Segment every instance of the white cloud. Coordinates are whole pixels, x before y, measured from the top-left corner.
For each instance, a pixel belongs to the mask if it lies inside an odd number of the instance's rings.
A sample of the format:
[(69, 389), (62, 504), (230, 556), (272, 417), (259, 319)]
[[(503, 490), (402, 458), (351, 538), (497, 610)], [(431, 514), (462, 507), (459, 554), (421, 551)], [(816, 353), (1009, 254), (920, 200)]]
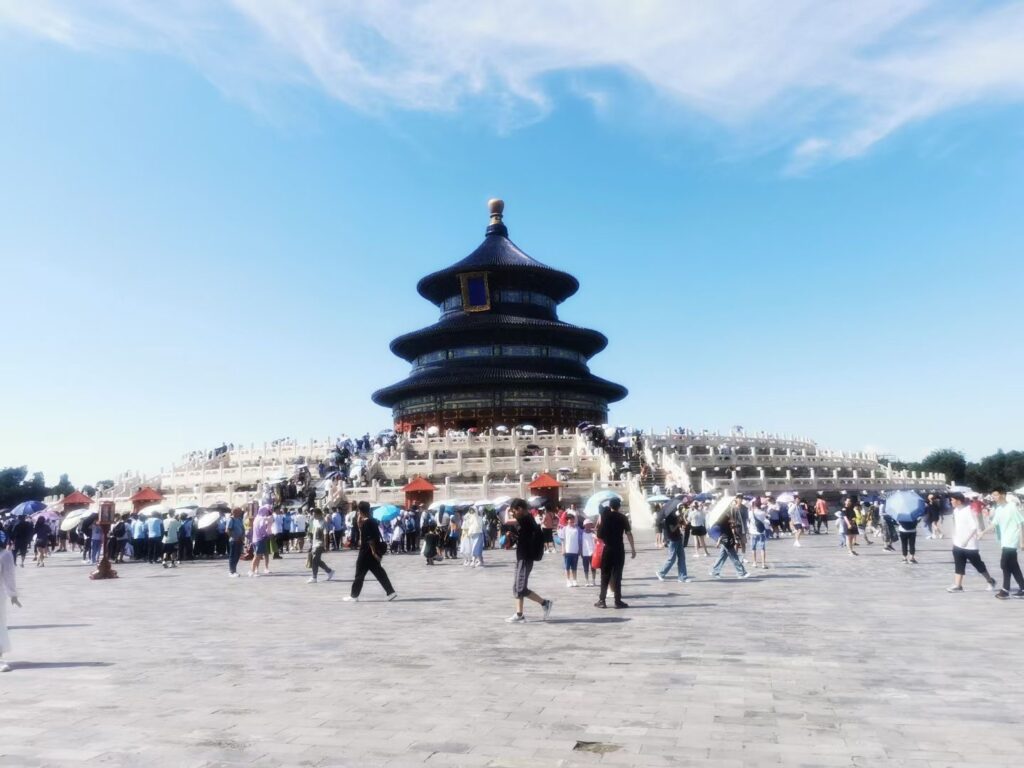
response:
[(0, 25), (78, 48), (126, 47), (160, 51), (184, 57), (229, 92), (268, 81), (301, 82), (321, 89), (333, 98), (363, 110), (453, 111), (490, 106), (505, 125), (542, 118), (554, 104), (553, 77), (569, 76), (570, 90), (608, 114), (618, 89), (640, 84), (659, 102), (715, 123), (739, 138), (764, 137), (793, 146), (792, 168), (855, 157), (906, 125), (979, 102), (1021, 100), (1024, 91), (1024, 3), (959, 0), (811, 0), (683, 2), (676, 0), (521, 0), (511, 3), (374, 0), (35, 0), (0, 0)]

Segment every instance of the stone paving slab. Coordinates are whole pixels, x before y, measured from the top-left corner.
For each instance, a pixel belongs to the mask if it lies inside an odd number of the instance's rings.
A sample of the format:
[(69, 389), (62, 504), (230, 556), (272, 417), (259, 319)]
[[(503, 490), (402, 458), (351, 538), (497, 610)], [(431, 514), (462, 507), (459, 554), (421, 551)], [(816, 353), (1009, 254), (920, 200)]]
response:
[[(996, 601), (970, 573), (965, 594), (945, 594), (953, 570), (947, 542), (922, 541), (919, 566), (907, 566), (876, 544), (854, 558), (840, 552), (833, 536), (811, 537), (798, 549), (787, 539), (768, 543), (773, 567), (746, 581), (708, 578), (709, 559), (689, 557), (694, 583), (658, 582), (653, 575), (664, 554), (648, 544), (627, 566), (624, 590), (629, 610), (595, 610), (596, 589), (565, 589), (558, 558), (549, 555), (535, 567), (533, 587), (557, 601), (550, 621), (541, 623), (537, 606), (528, 603), (528, 623), (510, 626), (513, 555), (488, 551), (488, 568), (470, 569), (448, 562), (427, 568), (418, 556), (389, 556), (384, 562), (401, 597), (390, 604), (372, 577), (359, 604), (342, 603), (354, 565), (352, 553), (329, 553), (340, 579), (307, 586), (303, 555), (286, 555), (271, 577), (228, 579), (224, 562), (196, 562), (171, 570), (140, 564), (119, 565), (119, 580), (93, 583), (76, 555), (56, 555), (44, 569), (17, 570), (25, 609), (10, 608), (15, 671), (0, 677), (0, 766), (225, 766), (466, 766), (539, 768), (553, 766), (906, 766), (1018, 766), (1024, 754), (1024, 677), (1001, 672), (1020, 652), (1024, 601)], [(598, 742), (610, 752), (575, 751), (576, 742)], [(982, 553), (993, 569), (999, 560), (995, 550)]]

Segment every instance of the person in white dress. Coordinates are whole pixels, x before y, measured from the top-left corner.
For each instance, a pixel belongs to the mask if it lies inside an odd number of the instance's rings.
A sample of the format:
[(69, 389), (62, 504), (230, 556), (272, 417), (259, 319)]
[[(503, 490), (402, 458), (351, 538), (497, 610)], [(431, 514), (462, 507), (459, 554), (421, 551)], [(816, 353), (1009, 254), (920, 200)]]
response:
[(0, 582), (4, 594), (0, 596), (0, 672), (7, 672), (12, 669), (8, 664), (2, 661), (2, 655), (10, 653), (11, 647), (7, 625), (6, 606), (6, 598), (10, 599), (11, 604), (21, 607), (17, 594), (15, 574), (15, 563), (12, 553), (7, 549), (0, 551)]

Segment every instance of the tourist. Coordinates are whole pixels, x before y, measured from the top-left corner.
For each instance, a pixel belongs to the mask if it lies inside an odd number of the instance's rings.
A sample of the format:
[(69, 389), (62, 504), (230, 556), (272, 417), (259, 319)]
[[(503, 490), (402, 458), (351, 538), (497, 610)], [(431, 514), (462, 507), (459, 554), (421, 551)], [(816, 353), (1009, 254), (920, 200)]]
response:
[(524, 611), (524, 600), (528, 599), (542, 606), (542, 619), (547, 619), (553, 606), (553, 600), (543, 598), (529, 588), (529, 578), (535, 561), (540, 559), (546, 549), (546, 544), (542, 530), (530, 512), (527, 502), (519, 497), (511, 501), (509, 511), (514, 516), (516, 523), (516, 561), (513, 591), (515, 599), (515, 613), (505, 620), (509, 623), (521, 623), (526, 621)]
[(237, 566), (242, 554), (245, 542), (245, 528), (242, 509), (237, 507), (232, 510), (225, 523), (225, 534), (227, 538), (227, 543), (229, 563), (229, 578), (238, 578)]
[(806, 504), (797, 498), (789, 505), (791, 523), (794, 540), (794, 547), (802, 547), (800, 541), (804, 531), (808, 524)]
[(333, 548), (336, 552), (344, 547), (345, 529), (345, 517), (340, 506), (334, 509), (331, 515), (331, 528)]
[(176, 568), (178, 558), (179, 538), (179, 533), (181, 526), (180, 520), (172, 513), (168, 513), (166, 522), (164, 527), (163, 544), (163, 566), (165, 569), (169, 567)]
[(139, 516), (135, 511), (131, 515), (131, 524), (130, 522), (131, 534), (132, 559), (136, 561), (143, 560), (146, 556), (146, 524), (144, 519)]
[(926, 524), (929, 531), (928, 539), (939, 539), (943, 538), (943, 534), (941, 524), (942, 511), (940, 502), (934, 494), (928, 494), (926, 502)]
[(621, 511), (621, 500), (617, 497), (609, 500), (606, 507), (601, 511), (597, 524), (597, 537), (605, 544), (601, 559), (601, 583), (599, 597), (594, 607), (606, 608), (606, 597), (610, 587), (614, 595), (614, 607), (618, 609), (629, 608), (628, 604), (623, 601), (621, 589), (622, 577), (625, 561), (624, 536), (628, 539), (631, 551), (631, 559), (637, 556), (629, 519)]
[(663, 516), (663, 539), (669, 550), (668, 557), (660, 570), (656, 571), (656, 577), (663, 582), (674, 564), (677, 570), (677, 582), (688, 582), (693, 580), (687, 573), (685, 554), (685, 541), (681, 530), (685, 511), (676, 506)]
[(273, 516), (270, 508), (266, 506), (261, 506), (253, 519), (251, 536), (253, 551), (253, 558), (248, 576), (255, 577), (259, 576), (259, 566), (261, 559), (264, 564), (264, 575), (270, 575), (270, 549), (273, 538)]
[(45, 563), (45, 559), (49, 551), (49, 545), (50, 529), (44, 516), (41, 514), (36, 518), (33, 530), (35, 538), (34, 549), (35, 562), (37, 567), (44, 567)]
[(179, 533), (178, 537), (179, 541), (178, 560), (182, 562), (186, 560), (193, 561), (194, 557), (193, 543), (194, 521), (188, 514), (183, 512), (181, 516)]
[(954, 584), (947, 588), (947, 592), (956, 593), (963, 592), (963, 581), (968, 561), (974, 568), (988, 583), (988, 590), (994, 589), (996, 582), (987, 570), (978, 550), (978, 539), (984, 527), (978, 516), (970, 506), (966, 505), (964, 495), (954, 492), (950, 497), (953, 513), (953, 534)]
[(696, 502), (684, 512), (686, 520), (689, 525), (689, 533), (693, 536), (695, 553), (699, 550), (703, 549), (703, 557), (710, 557), (706, 541), (707, 536), (706, 517), (706, 511), (700, 502)]
[(20, 555), (21, 560), (21, 567), (25, 568), (25, 560), (34, 535), (34, 527), (31, 521), (25, 516), (21, 516), (17, 518), (11, 531), (11, 538), (13, 542), (13, 555), (15, 562)]
[(1018, 587), (1015, 596), (1024, 597), (1024, 580), (1018, 558), (1018, 549), (1024, 546), (1024, 516), (1016, 503), (1008, 499), (1006, 489), (1000, 486), (993, 491), (993, 502), (989, 527), (984, 530), (981, 535), (997, 529), (1001, 553), (1000, 565), (1003, 578), (1002, 588), (994, 595), (1000, 599), (1008, 598), (1012, 579), (1016, 580)]
[(906, 518), (897, 522), (897, 530), (900, 541), (904, 564), (905, 563), (917, 564), (916, 555), (916, 547), (917, 529), (919, 518), (915, 517), (908, 521)]
[[(731, 511), (723, 515), (718, 523), (720, 534), (718, 541), (718, 545), (721, 551), (716, 562), (709, 572), (713, 578), (721, 578), (721, 569), (727, 559), (731, 561), (739, 578), (748, 578), (750, 574), (746, 570), (736, 550), (736, 543), (739, 536), (737, 516)], [(741, 500), (737, 499), (742, 504)]]
[[(755, 498), (752, 502), (749, 510), (748, 527), (750, 531), (751, 545), (753, 557), (753, 567), (767, 569), (766, 549), (767, 541), (771, 528), (770, 520), (762, 507), (759, 499)], [(759, 565), (758, 552), (761, 556)]]
[(146, 520), (147, 541), (146, 545), (147, 549), (147, 563), (154, 564), (158, 562), (162, 559), (162, 547), (163, 525), (158, 515), (152, 514)]
[(367, 571), (373, 574), (385, 591), (387, 601), (394, 600), (397, 596), (388, 576), (381, 563), (381, 559), (385, 549), (378, 524), (371, 516), (369, 502), (359, 501), (358, 508), (359, 552), (356, 563), (356, 570), (350, 594), (343, 599), (347, 602), (354, 602), (358, 601)]
[(557, 517), (547, 506), (539, 507), (541, 522), (540, 520), (544, 544), (545, 552), (555, 552), (554, 538), (554, 534), (557, 523)]
[(10, 551), (4, 548), (0, 553), (0, 581), (4, 595), (0, 596), (0, 672), (11, 672), (11, 666), (2, 660), (3, 655), (11, 653), (11, 647), (6, 616), (6, 598), (10, 599), (11, 604), (21, 607), (17, 592), (14, 554)]
[(561, 531), (561, 544), (567, 588), (574, 588), (578, 586), (577, 580), (578, 566), (581, 548), (581, 529), (577, 526), (575, 513), (566, 513), (564, 527)]
[(824, 525), (826, 535), (829, 531), (828, 517), (829, 515), (829, 507), (824, 497), (820, 495), (815, 503), (815, 513), (814, 530), (815, 534), (820, 534), (822, 525)]
[(844, 502), (841, 512), (841, 518), (840, 527), (845, 539), (845, 544), (849, 551), (849, 554), (855, 556), (860, 554), (854, 550), (859, 532), (858, 526), (856, 520), (856, 511), (853, 498), (847, 497)]
[(423, 540), (423, 553), (427, 565), (432, 566), (438, 557), (439, 537), (436, 524), (432, 519), (427, 522), (422, 538)]
[(89, 540), (90, 544), (90, 562), (94, 565), (98, 563), (101, 557), (103, 546), (104, 528), (98, 524), (94, 523), (91, 528)]
[(462, 523), (462, 535), (465, 542), (465, 566), (476, 567), (483, 565), (484, 523), (476, 507), (470, 507), (463, 518)]
[(312, 574), (307, 583), (318, 583), (318, 569), (322, 568), (327, 573), (327, 581), (332, 581), (335, 571), (325, 564), (322, 559), (329, 540), (328, 526), (325, 522), (323, 512), (319, 509), (314, 509), (312, 521), (309, 528), (311, 537), (311, 563)]
[(115, 522), (110, 531), (108, 538), (108, 545), (110, 549), (109, 558), (116, 563), (122, 563), (127, 534), (128, 527), (123, 514), (117, 514), (115, 517)]
[(583, 566), (586, 587), (596, 587), (596, 569), (592, 568), (592, 559), (596, 549), (596, 544), (595, 523), (590, 520), (585, 520), (583, 527), (580, 548), (581, 558)]

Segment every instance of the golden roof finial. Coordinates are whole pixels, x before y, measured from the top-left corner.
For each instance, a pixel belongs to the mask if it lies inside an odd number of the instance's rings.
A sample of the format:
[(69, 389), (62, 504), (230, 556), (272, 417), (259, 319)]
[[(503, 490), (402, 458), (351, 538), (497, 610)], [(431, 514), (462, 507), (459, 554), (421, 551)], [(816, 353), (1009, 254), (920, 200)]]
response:
[(488, 206), (490, 214), (490, 225), (502, 224), (504, 205), (504, 201), (497, 198), (488, 200)]

